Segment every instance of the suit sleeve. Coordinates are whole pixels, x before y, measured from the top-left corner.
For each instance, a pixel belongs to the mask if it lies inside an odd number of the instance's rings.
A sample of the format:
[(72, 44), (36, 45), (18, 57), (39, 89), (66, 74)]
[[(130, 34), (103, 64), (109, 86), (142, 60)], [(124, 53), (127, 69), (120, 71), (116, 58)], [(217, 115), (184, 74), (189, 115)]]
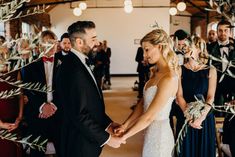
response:
[[(42, 104), (44, 103), (43, 101), (43, 97), (42, 93), (37, 92), (30, 90), (24, 90), (24, 96), (25, 94), (28, 98), (28, 104), (26, 106), (26, 111), (27, 113), (25, 114), (31, 114), (29, 115), (35, 116), (37, 117), (39, 113), (39, 109)], [(26, 67), (22, 70), (24, 70), (24, 74), (23, 81), (24, 83), (28, 83), (33, 82), (32, 70), (32, 66), (28, 66), (30, 67)]]
[(91, 115), (89, 110), (87, 108), (87, 104), (90, 98), (91, 99), (92, 99), (86, 89), (87, 88), (82, 80), (83, 77), (79, 76), (78, 73), (76, 78), (74, 74), (68, 82), (71, 82), (67, 86), (69, 92), (68, 93), (69, 98), (66, 100), (71, 101), (66, 104), (72, 105), (66, 107), (69, 111), (69, 115), (73, 125), (74, 125), (81, 131), (84, 136), (87, 136), (88, 139), (94, 139), (100, 146), (107, 141), (109, 137), (109, 133), (106, 132), (105, 129), (109, 124), (111, 121), (105, 113), (103, 115), (105, 120), (104, 124), (97, 122), (95, 118)]

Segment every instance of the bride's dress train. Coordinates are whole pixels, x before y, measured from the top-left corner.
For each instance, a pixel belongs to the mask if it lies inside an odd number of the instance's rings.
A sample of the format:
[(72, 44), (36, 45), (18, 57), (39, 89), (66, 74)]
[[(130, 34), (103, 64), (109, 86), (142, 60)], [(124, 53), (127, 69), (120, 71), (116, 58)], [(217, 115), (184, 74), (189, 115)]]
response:
[[(172, 103), (174, 99), (174, 97), (170, 97), (169, 99), (162, 110), (159, 114), (157, 114), (155, 119), (147, 129), (145, 133), (144, 144), (142, 157), (171, 157), (171, 153), (174, 146), (174, 139), (172, 130), (170, 126), (169, 117), (170, 112)], [(146, 111), (153, 99), (157, 91), (157, 86), (152, 86), (145, 90), (144, 92), (144, 110)]]

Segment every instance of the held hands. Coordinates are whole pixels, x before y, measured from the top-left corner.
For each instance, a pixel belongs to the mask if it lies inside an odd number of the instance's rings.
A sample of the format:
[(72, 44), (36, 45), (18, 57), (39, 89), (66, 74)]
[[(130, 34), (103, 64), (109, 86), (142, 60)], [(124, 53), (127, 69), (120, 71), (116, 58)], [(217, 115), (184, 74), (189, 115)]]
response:
[(121, 137), (123, 136), (126, 130), (126, 127), (123, 125), (121, 125), (115, 129), (114, 132), (116, 136)]
[(39, 118), (47, 119), (48, 118), (55, 114), (55, 113), (57, 109), (57, 108), (53, 103), (49, 102), (46, 103), (45, 102), (42, 108), (41, 107), (41, 112), (39, 114)]
[(111, 147), (115, 148), (119, 148), (121, 144), (126, 144), (126, 142), (123, 138), (115, 136), (116, 135), (111, 135), (111, 137), (107, 144), (108, 145)]
[(121, 128), (122, 125), (121, 125), (117, 123), (114, 122), (112, 123), (111, 124), (107, 130), (107, 131), (111, 136), (111, 137), (107, 144), (108, 145), (111, 147), (115, 148), (119, 148), (121, 144), (126, 144), (126, 139), (125, 139), (119, 135), (121, 135), (122, 134), (118, 134), (117, 129), (118, 131), (120, 127)]

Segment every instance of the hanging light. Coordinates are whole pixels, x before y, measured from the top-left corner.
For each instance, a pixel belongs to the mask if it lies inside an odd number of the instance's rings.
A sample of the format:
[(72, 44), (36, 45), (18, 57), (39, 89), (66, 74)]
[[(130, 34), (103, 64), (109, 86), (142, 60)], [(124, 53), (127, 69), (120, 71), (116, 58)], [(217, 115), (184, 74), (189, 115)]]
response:
[(179, 2), (177, 5), (177, 9), (180, 11), (185, 11), (186, 7), (186, 3), (184, 2)]
[(79, 16), (83, 13), (82, 12), (81, 8), (76, 7), (76, 8), (73, 9), (73, 13), (75, 16)]
[(177, 14), (177, 9), (175, 7), (171, 7), (169, 10), (170, 15), (174, 16), (175, 15)]
[(132, 5), (132, 1), (130, 0), (125, 0), (124, 2), (124, 6)]
[(85, 2), (81, 2), (79, 5), (79, 7), (82, 11), (83, 10), (87, 9), (87, 4)]
[(124, 11), (127, 13), (131, 13), (133, 10), (133, 6), (131, 5), (127, 5), (124, 7)]

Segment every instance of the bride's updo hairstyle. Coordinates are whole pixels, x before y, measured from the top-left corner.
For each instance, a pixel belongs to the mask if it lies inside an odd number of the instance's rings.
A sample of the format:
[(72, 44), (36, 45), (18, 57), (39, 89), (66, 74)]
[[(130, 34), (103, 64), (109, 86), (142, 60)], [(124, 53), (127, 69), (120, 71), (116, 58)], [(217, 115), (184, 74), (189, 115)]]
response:
[(162, 48), (161, 48), (163, 56), (165, 60), (168, 64), (168, 65), (172, 70), (177, 71), (179, 68), (178, 60), (177, 56), (173, 50), (173, 42), (164, 30), (160, 29), (155, 29), (147, 34), (141, 39), (140, 43), (142, 46), (143, 42), (148, 42), (153, 45), (161, 45)]

